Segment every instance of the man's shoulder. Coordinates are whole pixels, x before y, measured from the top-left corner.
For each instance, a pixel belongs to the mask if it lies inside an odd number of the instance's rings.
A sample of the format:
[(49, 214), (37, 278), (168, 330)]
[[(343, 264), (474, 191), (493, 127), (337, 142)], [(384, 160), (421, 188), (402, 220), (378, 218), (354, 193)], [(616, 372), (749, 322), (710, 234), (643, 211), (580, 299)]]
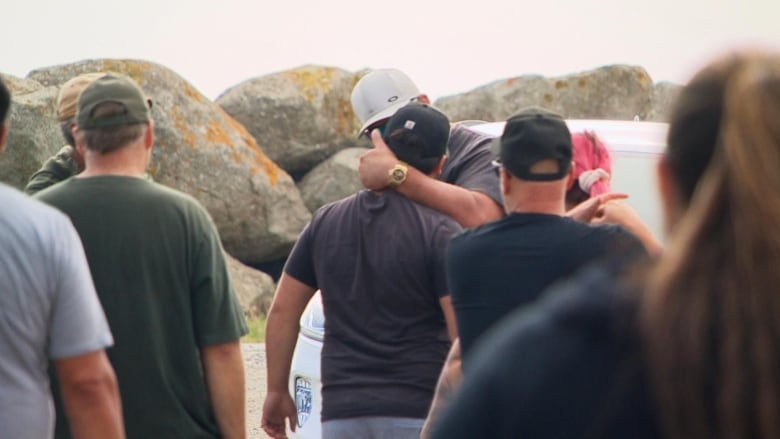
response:
[(489, 151), (489, 145), (493, 137), (483, 133), (478, 132), (467, 127), (457, 124), (453, 124), (450, 131), (450, 136), (447, 147), (448, 158), (468, 156), (478, 150)]
[(0, 200), (2, 200), (3, 209), (1, 209), (3, 217), (7, 218), (9, 225), (13, 226), (15, 222), (20, 221), (37, 223), (43, 220), (50, 221), (68, 221), (66, 216), (56, 209), (38, 200), (26, 195), (20, 191), (4, 184), (0, 182)]

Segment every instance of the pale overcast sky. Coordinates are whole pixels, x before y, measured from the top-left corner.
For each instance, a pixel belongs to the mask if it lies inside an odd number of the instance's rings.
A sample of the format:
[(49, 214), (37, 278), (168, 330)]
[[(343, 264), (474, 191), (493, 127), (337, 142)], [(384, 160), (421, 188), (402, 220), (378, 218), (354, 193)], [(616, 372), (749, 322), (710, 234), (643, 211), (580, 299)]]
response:
[(628, 0), (550, 0), (546, 2), (519, 0), (480, 0), (475, 2), (428, 0), (361, 1), (351, 0), (210, 0), (136, 0), (129, 2), (98, 0), (10, 0), (2, 7), (0, 72), (23, 77), (32, 69), (94, 58), (136, 58), (160, 63), (179, 73), (211, 99), (246, 79), (307, 64), (327, 65), (354, 71), (367, 67), (397, 67), (407, 72), (423, 91), (435, 98), (466, 91), (495, 80), (526, 74), (563, 75), (607, 64), (631, 63), (645, 67), (654, 80), (685, 81), (704, 61), (730, 47), (754, 43), (780, 49), (780, 0), (660, 0), (639, 2)]

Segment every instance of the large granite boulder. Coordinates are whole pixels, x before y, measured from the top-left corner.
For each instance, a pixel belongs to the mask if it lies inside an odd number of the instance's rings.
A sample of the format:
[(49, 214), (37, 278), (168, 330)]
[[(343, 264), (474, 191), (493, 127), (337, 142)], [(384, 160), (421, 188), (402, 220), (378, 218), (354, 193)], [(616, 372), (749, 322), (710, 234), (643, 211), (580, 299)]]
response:
[(652, 95), (651, 107), (646, 119), (650, 121), (668, 122), (670, 117), (670, 113), (673, 105), (683, 86), (674, 83), (663, 81), (655, 84)]
[(247, 266), (225, 252), (226, 262), (233, 286), (235, 292), (244, 312), (247, 317), (255, 317), (259, 315), (266, 315), (272, 301), (276, 286), (271, 276), (263, 272)]
[(645, 119), (649, 112), (653, 91), (653, 81), (642, 67), (615, 65), (555, 78), (548, 78), (534, 75), (518, 77), (494, 82), (460, 95), (445, 97), (437, 100), (435, 105), (447, 114), (452, 121), (477, 119), (478, 120), (497, 121), (504, 120), (525, 106), (541, 106), (557, 112), (568, 118), (581, 119), (611, 119), (622, 120)]
[(318, 208), (328, 203), (356, 193), (363, 188), (357, 172), (360, 156), (369, 149), (363, 148), (348, 148), (339, 152), (307, 173), (298, 185), (306, 207), (313, 213)]
[(271, 159), (297, 179), (325, 159), (341, 149), (361, 144), (355, 136), (360, 126), (352, 111), (350, 99), (351, 91), (359, 76), (333, 67), (305, 66), (248, 80), (225, 91), (216, 101), (224, 110), (247, 128)]
[(12, 95), (12, 104), (10, 114), (10, 130), (5, 151), (0, 157), (0, 180), (19, 189), (23, 188), (32, 174), (39, 169), (43, 161), (55, 153), (64, 143), (54, 112), (54, 108), (58, 89), (54, 87), (46, 87), (34, 81), (2, 75)]
[(219, 230), (226, 250), (242, 261), (250, 263), (276, 259), (287, 254), (310, 216), (292, 179), (269, 159), (244, 127), (174, 72), (162, 66), (145, 61), (104, 59), (85, 61), (35, 70), (28, 77), (46, 86), (58, 86), (75, 75), (87, 72), (106, 71), (123, 73), (133, 78), (155, 102), (152, 113), (155, 123), (156, 140), (149, 172), (156, 181), (193, 195), (208, 209)]

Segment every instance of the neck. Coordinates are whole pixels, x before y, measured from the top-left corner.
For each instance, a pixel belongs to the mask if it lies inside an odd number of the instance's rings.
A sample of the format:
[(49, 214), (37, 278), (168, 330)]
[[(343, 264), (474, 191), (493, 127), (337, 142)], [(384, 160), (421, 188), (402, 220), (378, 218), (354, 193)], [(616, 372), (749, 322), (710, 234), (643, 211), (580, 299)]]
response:
[(505, 210), (507, 214), (512, 213), (531, 213), (546, 214), (562, 216), (565, 214), (565, 206), (563, 200), (548, 200), (550, 201), (538, 200), (533, 202), (526, 200), (505, 200)]
[(108, 175), (114, 175), (140, 177), (144, 176), (148, 162), (148, 151), (140, 141), (135, 143), (130, 144), (108, 153), (102, 153), (91, 150), (86, 150), (85, 161), (85, 170), (78, 176), (83, 178), (95, 176)]
[(506, 213), (535, 213), (555, 215), (561, 216), (565, 214), (565, 182), (529, 182), (512, 179), (509, 188), (504, 193), (504, 204)]

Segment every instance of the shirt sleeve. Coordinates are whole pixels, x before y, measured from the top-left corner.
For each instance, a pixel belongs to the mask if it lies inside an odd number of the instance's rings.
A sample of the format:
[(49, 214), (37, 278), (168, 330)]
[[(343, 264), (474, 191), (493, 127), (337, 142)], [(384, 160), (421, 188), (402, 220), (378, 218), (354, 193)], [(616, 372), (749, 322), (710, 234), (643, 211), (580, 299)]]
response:
[(241, 307), (234, 292), (227, 268), (223, 250), (216, 227), (208, 214), (201, 206), (195, 209), (195, 241), (199, 243), (196, 248), (193, 261), (191, 286), (193, 319), (196, 340), (200, 347), (234, 341), (246, 334), (248, 330)]
[(490, 150), (491, 137), (475, 132), (465, 127), (454, 125), (448, 145), (450, 155), (445, 163), (446, 172), (442, 175), (447, 182), (469, 190), (484, 193), (501, 206), (502, 200), (498, 176), (495, 167), (492, 163), (495, 157)]
[(25, 187), (23, 191), (29, 195), (32, 195), (55, 184), (67, 179), (79, 172), (78, 166), (71, 155), (72, 146), (65, 145), (53, 156), (46, 161), (39, 170), (34, 173)]
[(315, 215), (311, 222), (306, 226), (299, 236), (285, 264), (283, 271), (297, 280), (313, 288), (318, 288), (318, 284), (312, 256), (312, 246), (313, 238), (312, 225), (319, 216)]
[(113, 345), (113, 339), (104, 313), (95, 290), (84, 251), (77, 233), (70, 222), (63, 217), (61, 221), (57, 221), (54, 226), (55, 234), (49, 241), (51, 246), (48, 252), (53, 259), (50, 265), (53, 278), (54, 295), (49, 336), (49, 357), (55, 359), (71, 357), (103, 349)]

